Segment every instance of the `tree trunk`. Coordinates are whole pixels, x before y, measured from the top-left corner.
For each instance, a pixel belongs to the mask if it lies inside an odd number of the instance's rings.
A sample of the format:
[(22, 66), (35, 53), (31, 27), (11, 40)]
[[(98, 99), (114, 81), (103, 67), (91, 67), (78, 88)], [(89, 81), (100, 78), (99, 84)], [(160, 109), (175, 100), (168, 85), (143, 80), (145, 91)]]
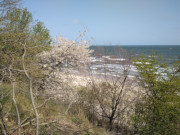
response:
[(18, 135), (21, 135), (21, 127), (20, 116), (18, 107), (16, 102), (15, 95), (15, 80), (13, 80), (13, 90), (12, 88), (13, 101), (16, 111), (18, 122)]
[(33, 92), (32, 80), (27, 71), (25, 67), (25, 63), (24, 59), (26, 54), (26, 45), (25, 44), (23, 45), (24, 49), (24, 53), (22, 57), (23, 69), (25, 74), (29, 81), (29, 88), (30, 96), (32, 104), (36, 119), (36, 135), (40, 134), (39, 133), (39, 117), (37, 109), (35, 103), (34, 99)]
[(2, 128), (4, 135), (8, 135), (7, 131), (6, 126), (3, 119), (3, 110), (2, 112), (3, 108), (3, 107), (1, 103), (0, 104), (0, 117)]
[(113, 117), (110, 117), (109, 120), (109, 130), (112, 131), (113, 127)]

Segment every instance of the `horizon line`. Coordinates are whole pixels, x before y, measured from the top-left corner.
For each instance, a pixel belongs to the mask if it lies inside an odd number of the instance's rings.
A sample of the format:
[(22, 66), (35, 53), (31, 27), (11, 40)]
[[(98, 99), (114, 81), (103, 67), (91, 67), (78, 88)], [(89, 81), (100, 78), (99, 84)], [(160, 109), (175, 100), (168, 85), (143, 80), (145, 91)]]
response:
[(142, 45), (136, 45), (138, 44), (134, 45), (110, 45), (112, 44), (109, 45), (105, 44), (107, 45), (100, 44), (102, 45), (98, 45), (94, 44), (89, 46), (179, 46), (180, 44), (175, 44), (171, 45), (173, 44), (167, 45), (152, 45), (148, 44)]

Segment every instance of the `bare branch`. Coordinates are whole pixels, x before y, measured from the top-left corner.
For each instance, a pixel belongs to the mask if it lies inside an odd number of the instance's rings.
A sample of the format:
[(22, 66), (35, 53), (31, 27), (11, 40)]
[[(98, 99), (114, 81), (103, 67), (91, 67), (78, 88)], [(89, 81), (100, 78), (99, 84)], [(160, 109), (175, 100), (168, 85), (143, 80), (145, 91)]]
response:
[(16, 101), (15, 96), (15, 79), (13, 79), (13, 90), (12, 88), (13, 101), (16, 111), (18, 122), (18, 135), (21, 135), (21, 123), (19, 111)]
[(33, 92), (32, 80), (27, 71), (25, 66), (25, 62), (26, 48), (26, 44), (27, 43), (23, 44), (24, 52), (22, 56), (22, 60), (23, 68), (25, 74), (29, 81), (29, 88), (31, 99), (32, 104), (33, 108), (36, 118), (36, 135), (40, 134), (39, 133), (39, 118), (36, 106), (35, 105), (34, 99)]

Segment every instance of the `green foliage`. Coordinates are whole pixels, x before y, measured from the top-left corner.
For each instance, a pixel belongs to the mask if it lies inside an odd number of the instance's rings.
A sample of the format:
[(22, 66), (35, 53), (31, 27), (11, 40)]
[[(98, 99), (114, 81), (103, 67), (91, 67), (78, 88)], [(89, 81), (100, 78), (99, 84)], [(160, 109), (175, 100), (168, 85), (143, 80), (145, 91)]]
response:
[[(12, 83), (15, 79), (16, 86), (15, 87), (14, 101), (15, 99), (19, 110), (21, 120), (25, 122), (29, 121), (30, 119), (34, 119), (35, 115), (32, 111), (32, 107), (31, 102), (29, 91), (29, 81), (25, 74), (23, 70), (23, 64), (24, 64), (28, 73), (31, 77), (33, 85), (33, 89), (38, 89), (40, 81), (43, 77), (43, 71), (40, 66), (38, 62), (39, 62), (38, 56), (42, 51), (50, 49), (51, 37), (50, 39), (49, 31), (44, 27), (43, 23), (39, 22), (34, 23), (31, 13), (26, 9), (11, 8), (13, 9), (8, 10), (4, 13), (0, 15), (0, 98), (0, 103), (2, 106), (2, 112), (4, 115), (0, 118), (5, 121), (5, 125), (7, 125), (8, 132), (11, 132), (10, 128), (14, 128), (17, 124), (17, 120), (16, 111), (13, 100), (12, 91)], [(22, 60), (25, 50), (24, 45), (26, 48), (25, 61)], [(36, 103), (39, 104), (41, 103), (41, 100), (37, 100)], [(34, 129), (31, 125), (28, 131)]]
[[(0, 68), (3, 71), (2, 73), (0, 69), (0, 80), (3, 76), (3, 72), (7, 72), (9, 71), (7, 71), (11, 64), (11, 68), (15, 69), (22, 70), (22, 56), (24, 52), (24, 43), (26, 46), (26, 51), (25, 64), (31, 75), (35, 75), (36, 71), (41, 71), (37, 63), (38, 63), (37, 55), (43, 51), (46, 50), (50, 49), (51, 38), (50, 37), (49, 32), (45, 27), (42, 22), (38, 22), (34, 23), (32, 16), (32, 14), (26, 9), (19, 9), (15, 8), (15, 9), (9, 11), (3, 16), (1, 16), (1, 22), (0, 20), (1, 25), (0, 30)], [(18, 78), (23, 78), (22, 75), (16, 72), (15, 75), (20, 77)], [(7, 73), (4, 80), (9, 80), (7, 76), (10, 76)]]
[(137, 102), (136, 107), (134, 120), (135, 122), (135, 126), (136, 126), (138, 130), (138, 134), (143, 134), (147, 135), (151, 134), (162, 135), (160, 134), (167, 135), (172, 135), (180, 134), (180, 127), (179, 129), (180, 123), (180, 75), (179, 77), (180, 71), (180, 66), (179, 62), (173, 65), (168, 65), (160, 61), (160, 55), (159, 57), (155, 55), (155, 53), (149, 57), (145, 56), (143, 56), (135, 61), (134, 63), (137, 68), (139, 72), (139, 77), (141, 86), (146, 89), (143, 92), (143, 96), (141, 100), (142, 101)]

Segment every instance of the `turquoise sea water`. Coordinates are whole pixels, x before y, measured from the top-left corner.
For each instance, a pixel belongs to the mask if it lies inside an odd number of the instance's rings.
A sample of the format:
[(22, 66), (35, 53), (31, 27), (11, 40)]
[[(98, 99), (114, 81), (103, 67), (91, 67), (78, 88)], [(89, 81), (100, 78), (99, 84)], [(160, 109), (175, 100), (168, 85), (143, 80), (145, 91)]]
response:
[(117, 56), (117, 57), (121, 56), (122, 49), (126, 50), (129, 55), (133, 57), (138, 57), (142, 55), (143, 54), (148, 55), (152, 54), (153, 51), (156, 51), (154, 52), (158, 54), (156, 55), (161, 55), (162, 59), (169, 63), (172, 63), (180, 58), (180, 45), (143, 45), (129, 45), (125, 46), (91, 46), (90, 48), (94, 50), (93, 56), (101, 56), (99, 55), (105, 56)]

